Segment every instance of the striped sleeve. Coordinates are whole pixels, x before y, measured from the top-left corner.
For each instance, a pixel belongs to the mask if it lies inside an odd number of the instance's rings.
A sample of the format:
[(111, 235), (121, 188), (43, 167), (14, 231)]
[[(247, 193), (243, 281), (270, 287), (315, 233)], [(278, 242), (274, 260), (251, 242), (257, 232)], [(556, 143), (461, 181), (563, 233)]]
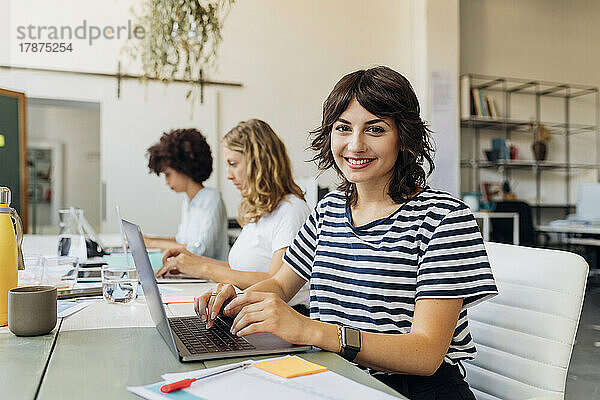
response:
[(318, 219), (317, 205), (295, 237), (293, 243), (289, 246), (284, 255), (283, 260), (294, 272), (307, 281), (309, 281), (311, 276), (313, 263), (315, 256), (317, 237), (317, 217)]
[(497, 294), (497, 290), (481, 234), (472, 213), (469, 208), (462, 204), (447, 214), (436, 227), (420, 258), (417, 274), (416, 300), (423, 298), (463, 298), (463, 309), (467, 308), (492, 297)]

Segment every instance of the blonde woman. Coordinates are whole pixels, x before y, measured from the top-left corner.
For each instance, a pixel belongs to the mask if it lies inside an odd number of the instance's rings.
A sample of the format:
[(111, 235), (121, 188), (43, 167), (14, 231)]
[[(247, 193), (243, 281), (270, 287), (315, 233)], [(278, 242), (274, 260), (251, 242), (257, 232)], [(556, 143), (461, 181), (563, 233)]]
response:
[(224, 157), (227, 164), (227, 177), (241, 193), (242, 200), (238, 208), (237, 219), (242, 228), (241, 233), (228, 254), (228, 263), (210, 258), (196, 255), (182, 247), (168, 250), (163, 257), (163, 267), (157, 272), (157, 276), (182, 273), (193, 277), (210, 279), (216, 282), (229, 283), (243, 289), (273, 276), (282, 266), (282, 257), (307, 218), (310, 212), (300, 188), (293, 180), (289, 158), (283, 143), (270, 126), (266, 122), (256, 119), (251, 119), (240, 123), (226, 134), (222, 141)]

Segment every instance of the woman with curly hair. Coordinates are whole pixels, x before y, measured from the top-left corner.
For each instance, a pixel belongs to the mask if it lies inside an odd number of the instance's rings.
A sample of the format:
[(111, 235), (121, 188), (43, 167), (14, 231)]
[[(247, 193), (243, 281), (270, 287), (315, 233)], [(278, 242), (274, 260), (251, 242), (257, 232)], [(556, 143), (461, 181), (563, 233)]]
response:
[(163, 257), (163, 268), (157, 272), (158, 276), (181, 272), (195, 277), (210, 279), (216, 282), (230, 283), (242, 289), (273, 276), (281, 267), (283, 255), (310, 213), (301, 189), (293, 180), (290, 162), (284, 144), (267, 123), (256, 118), (240, 123), (228, 132), (223, 139), (223, 151), (227, 166), (227, 177), (241, 193), (242, 200), (238, 208), (237, 219), (243, 229), (229, 252), (228, 262), (220, 262), (204, 257), (197, 256), (182, 248), (169, 250)]
[(227, 232), (227, 214), (220, 193), (215, 189), (203, 185), (213, 171), (211, 150), (204, 136), (197, 129), (177, 129), (163, 134), (159, 142), (147, 149), (149, 157), (148, 166), (150, 170), (158, 175), (164, 174), (166, 184), (175, 192), (185, 194), (181, 212), (181, 219), (176, 236), (168, 238), (144, 237), (145, 242), (147, 247), (159, 248), (164, 251), (174, 248), (185, 246), (191, 253), (221, 260), (225, 260), (229, 251)]
[[(319, 202), (284, 255), (285, 264), (273, 278), (260, 282), (238, 295), (230, 285), (221, 285), (196, 300), (196, 311), (209, 327), (225, 302), (231, 300), (224, 308), (225, 315), (233, 317), (232, 333), (242, 336), (258, 332), (270, 332), (291, 343), (316, 346), (337, 353), (363, 367), (377, 378), (411, 399), (475, 399), (459, 368), (462, 361), (474, 358), (476, 351), (469, 330), (467, 308), (495, 295), (497, 290), (480, 232), (470, 209), (460, 200), (445, 192), (427, 187), (426, 179), (433, 165), (430, 133), (420, 116), (418, 100), (409, 82), (400, 74), (386, 67), (377, 67), (345, 75), (336, 85), (324, 104), (322, 125), (313, 132), (312, 148), (316, 151), (315, 159), (321, 169), (333, 167), (343, 181), (339, 190), (330, 193)], [(310, 281), (310, 318), (300, 315), (285, 303), (306, 281)]]

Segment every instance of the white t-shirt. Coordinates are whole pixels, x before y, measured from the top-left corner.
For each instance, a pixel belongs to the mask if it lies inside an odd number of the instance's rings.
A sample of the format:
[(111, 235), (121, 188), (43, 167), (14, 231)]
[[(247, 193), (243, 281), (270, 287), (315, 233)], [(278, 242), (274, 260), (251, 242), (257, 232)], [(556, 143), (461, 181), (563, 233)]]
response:
[(185, 244), (188, 250), (195, 254), (210, 257), (222, 261), (226, 260), (229, 249), (227, 231), (228, 225), (226, 209), (220, 195), (219, 191), (213, 188), (205, 187), (199, 191), (191, 201), (186, 195), (182, 205), (181, 218), (176, 237), (178, 243)]
[[(288, 195), (270, 214), (264, 215), (255, 223), (246, 224), (229, 252), (229, 264), (232, 269), (243, 271), (268, 272), (272, 257), (274, 252), (291, 245), (296, 235), (310, 214), (310, 210), (306, 202), (294, 195)], [(291, 305), (302, 304), (308, 306), (309, 287), (307, 283), (288, 303)]]
[(294, 195), (288, 195), (271, 213), (264, 215), (255, 223), (249, 223), (245, 225), (230, 251), (228, 259), (230, 267), (236, 270), (258, 272), (268, 272), (272, 257), (274, 252), (290, 245), (310, 213), (307, 203)]

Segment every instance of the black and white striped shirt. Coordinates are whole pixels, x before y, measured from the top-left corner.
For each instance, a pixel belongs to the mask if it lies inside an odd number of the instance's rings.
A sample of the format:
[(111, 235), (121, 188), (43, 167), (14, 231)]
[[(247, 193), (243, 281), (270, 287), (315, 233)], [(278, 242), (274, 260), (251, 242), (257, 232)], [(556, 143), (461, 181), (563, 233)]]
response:
[(461, 201), (442, 191), (426, 189), (402, 205), (391, 215), (359, 227), (353, 226), (350, 210), (342, 192), (331, 192), (319, 202), (284, 255), (284, 260), (299, 276), (310, 281), (310, 315), (312, 319), (344, 325), (370, 332), (403, 334), (410, 332), (415, 302), (423, 298), (463, 298), (463, 307), (445, 360), (453, 365), (460, 360), (475, 358), (476, 350), (468, 328), (467, 308), (498, 293), (480, 232), (470, 209)]

